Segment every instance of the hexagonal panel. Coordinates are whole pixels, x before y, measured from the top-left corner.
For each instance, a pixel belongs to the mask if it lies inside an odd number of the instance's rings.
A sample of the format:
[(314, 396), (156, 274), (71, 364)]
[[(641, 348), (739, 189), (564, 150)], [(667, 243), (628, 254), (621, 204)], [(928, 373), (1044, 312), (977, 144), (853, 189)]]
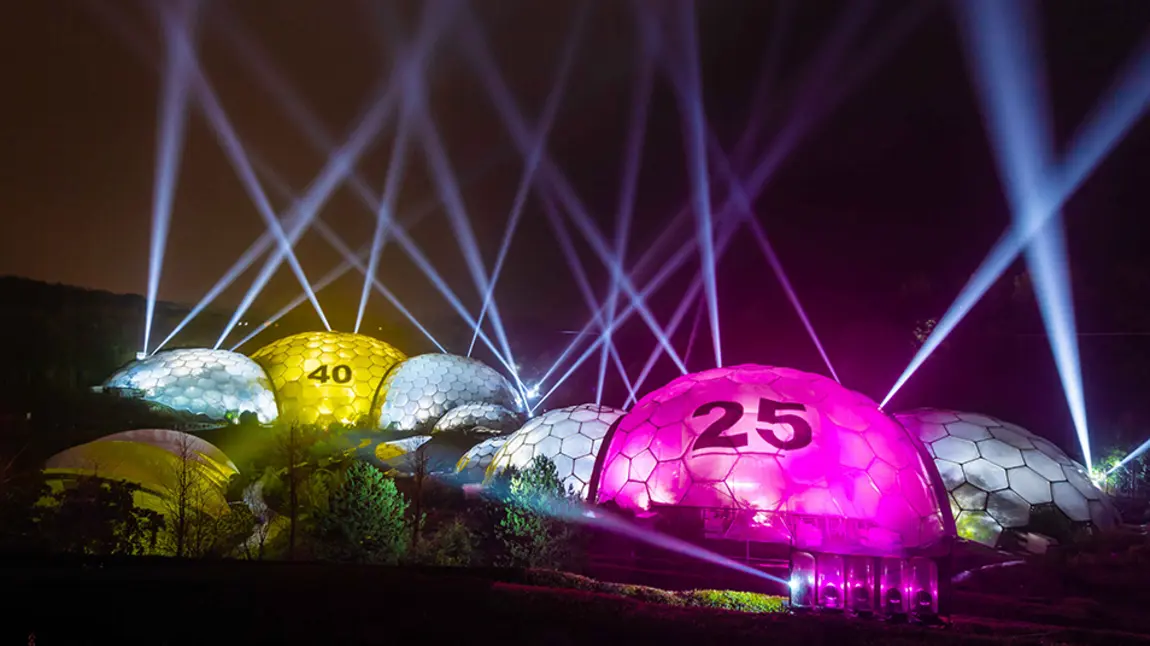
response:
[(1023, 450), (1034, 448), (1033, 438), (1027, 432), (1020, 428), (1013, 429), (1000, 426), (989, 429), (996, 438), (1010, 445)]
[(248, 412), (255, 414), (260, 423), (269, 424), (277, 418), (278, 412), (271, 380), (260, 365), (242, 354), (219, 350), (195, 348), (163, 351), (127, 365), (115, 373), (103, 384), (105, 388), (122, 390), (124, 394), (182, 411), (205, 416), (215, 421), (238, 420), (239, 415)]
[(1007, 489), (989, 494), (987, 501), (987, 512), (1005, 527), (1017, 528), (1026, 526), (1029, 522), (1032, 505), (1025, 500), (1018, 494), (1012, 490)]
[(1035, 449), (1023, 451), (1024, 463), (1049, 481), (1054, 482), (1066, 480), (1066, 477), (1061, 466), (1054, 460), (1042, 452)]
[(646, 482), (657, 463), (653, 455), (648, 451), (644, 451), (630, 460), (630, 471), (627, 479), (632, 480)]
[[(369, 413), (382, 379), (371, 366), (389, 369), (405, 359), (401, 352), (384, 342), (364, 335), (332, 332), (309, 332), (282, 338), (256, 351), (251, 357), (266, 370), (271, 378), (278, 396), (281, 417), (285, 422), (326, 427), (334, 423), (349, 425), (361, 423)], [(341, 344), (370, 360), (370, 365), (350, 360), (341, 350)]]
[(974, 511), (964, 511), (959, 513), (955, 520), (957, 529), (960, 536), (988, 545), (996, 545), (1003, 529), (999, 523), (986, 512)]
[(979, 458), (980, 455), (976, 444), (972, 441), (956, 437), (948, 436), (934, 443), (933, 446), (935, 453), (939, 458), (962, 464)]
[(510, 381), (492, 368), (474, 359), (450, 354), (425, 354), (408, 359), (389, 373), (383, 382), (375, 399), (373, 413), (379, 428), (407, 432), (419, 432), (431, 429), (439, 419), (449, 411), (465, 404), (492, 404), (518, 415), (524, 410), (522, 401)]
[(963, 465), (963, 470), (967, 481), (975, 486), (988, 492), (1007, 488), (1009, 484), (1006, 470), (985, 460), (980, 459)]
[[(850, 551), (853, 545), (868, 554), (883, 546), (893, 550), (929, 545), (943, 536), (944, 495), (929, 484), (933, 479), (914, 439), (865, 396), (846, 389), (831, 379), (790, 369), (745, 365), (686, 375), (647, 395), (624, 417), (605, 448), (597, 482), (596, 503), (614, 503), (625, 509), (658, 511), (662, 505), (717, 506), (781, 515), (799, 515), (807, 522), (838, 523), (852, 518), (868, 528), (835, 548)], [(772, 524), (763, 522), (747, 529), (759, 540), (775, 540), (777, 536), (754, 529)], [(795, 544), (813, 549), (816, 532), (802, 532)]]
[(979, 511), (985, 510), (988, 496), (987, 492), (976, 487), (968, 483), (964, 483), (950, 493), (960, 510)]
[(942, 459), (936, 459), (935, 464), (948, 491), (952, 491), (957, 487), (966, 482), (966, 476), (960, 464)]
[(1090, 511), (1087, 499), (1075, 488), (1069, 482), (1057, 482), (1052, 485), (1053, 499), (1055, 505), (1073, 521), (1080, 522), (1087, 522), (1091, 520)]
[(948, 435), (972, 441), (977, 441), (987, 439), (991, 437), (989, 430), (985, 427), (968, 421), (960, 421), (944, 425)]
[(1025, 464), (1021, 450), (996, 438), (991, 438), (977, 443), (981, 456), (993, 464), (1005, 468), (1019, 467)]
[(1011, 489), (1032, 505), (1052, 502), (1051, 483), (1029, 467), (1022, 467), (1009, 470), (1008, 475)]

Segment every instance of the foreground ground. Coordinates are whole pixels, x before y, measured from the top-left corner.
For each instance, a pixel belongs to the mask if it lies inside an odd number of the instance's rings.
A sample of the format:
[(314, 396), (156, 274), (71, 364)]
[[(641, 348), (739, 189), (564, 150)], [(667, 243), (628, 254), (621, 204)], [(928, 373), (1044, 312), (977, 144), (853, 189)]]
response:
[(0, 586), (6, 593), (0, 627), (0, 643), (26, 643), (33, 632), (36, 644), (240, 642), (251, 643), (393, 643), (399, 639), (429, 643), (564, 644), (618, 643), (763, 644), (765, 639), (785, 644), (899, 644), (924, 643), (1097, 644), (1150, 643), (1150, 638), (1107, 627), (1105, 617), (1080, 613), (1068, 615), (1060, 607), (1036, 604), (1031, 609), (1002, 597), (961, 593), (959, 607), (992, 609), (993, 619), (958, 614), (950, 627), (931, 629), (833, 617), (743, 613), (702, 608), (670, 607), (609, 594), (536, 585), (541, 580), (528, 572), (508, 570), (449, 570), (273, 563), (142, 562), (104, 566), (19, 562), (0, 565)]

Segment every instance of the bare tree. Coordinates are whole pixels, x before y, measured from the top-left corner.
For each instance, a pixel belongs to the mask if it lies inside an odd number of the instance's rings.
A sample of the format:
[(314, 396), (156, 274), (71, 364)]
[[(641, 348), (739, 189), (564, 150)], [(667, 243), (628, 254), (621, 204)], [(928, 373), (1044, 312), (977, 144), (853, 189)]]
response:
[(418, 547), (422, 528), (423, 500), (424, 487), (432, 469), (432, 460), (425, 443), (415, 450), (411, 457), (409, 462), (412, 472), (412, 482), (414, 487), (412, 508), (413, 514), (411, 546), (413, 550)]
[(222, 542), (238, 530), (237, 523), (244, 523), (244, 518), (233, 518), (233, 511), (220, 507), (224, 500), (222, 486), (211, 475), (207, 457), (201, 454), (195, 446), (195, 438), (182, 433), (173, 451), (176, 457), (165, 498), (167, 531), (170, 551), (177, 557), (201, 557), (216, 552)]
[(168, 535), (173, 544), (174, 556), (181, 558), (187, 555), (191, 520), (190, 516), (196, 512), (193, 508), (195, 493), (195, 452), (188, 437), (181, 436), (175, 452), (177, 460), (173, 469), (173, 479), (166, 496)]
[(309, 463), (310, 451), (318, 439), (315, 434), (297, 424), (291, 424), (278, 435), (276, 448), (281, 466), (279, 474), (287, 493), (282, 508), (288, 520), (288, 560), (295, 560), (299, 533), (299, 524), (305, 497), (305, 488), (311, 475), (312, 467)]
[[(435, 489), (428, 484), (434, 484), (433, 474), (454, 466), (453, 462), (446, 462), (441, 449), (424, 442), (407, 456), (406, 465), (410, 471), (413, 490), (412, 495), (412, 505), (413, 517), (411, 545), (413, 549), (417, 547), (420, 541), (424, 523), (424, 510), (428, 505), (428, 496), (435, 493)], [(435, 500), (433, 495), (431, 505), (434, 509)]]

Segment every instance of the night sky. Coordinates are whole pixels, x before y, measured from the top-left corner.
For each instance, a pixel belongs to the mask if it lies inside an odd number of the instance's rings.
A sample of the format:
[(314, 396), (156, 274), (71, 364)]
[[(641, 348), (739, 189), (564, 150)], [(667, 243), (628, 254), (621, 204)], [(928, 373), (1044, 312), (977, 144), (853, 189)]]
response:
[[(913, 321), (939, 316), (1008, 223), (1009, 216), (951, 12), (943, 2), (707, 1), (696, 8), (705, 109), (712, 129), (730, 150), (754, 115), (764, 124), (752, 151), (757, 157), (791, 122), (851, 86), (867, 59), (879, 62), (790, 155), (754, 207), (847, 384), (880, 398), (913, 353)], [(43, 0), (13, 4), (0, 22), (0, 63), (6, 98), (0, 106), (0, 273), (127, 293), (145, 291), (163, 43), (148, 3), (110, 0)], [(302, 192), (327, 159), (311, 145), (233, 42), (236, 35), (265, 56), (337, 141), (365, 111), (390, 67), (387, 15), (407, 37), (415, 32), (422, 5), (316, 1), (234, 2), (208, 0), (200, 15), (200, 60), (247, 149)], [(1080, 329), (1085, 332), (1150, 332), (1145, 191), (1150, 175), (1150, 126), (1143, 119), (1067, 205), (1066, 216)], [(548, 149), (608, 237), (612, 235), (638, 46), (630, 3), (593, 1)], [(1033, 310), (1004, 328), (977, 312), (964, 328), (907, 392), (904, 404), (971, 407), (1050, 427), (1049, 436), (1070, 438), (1070, 422), (1038, 318)], [(201, 112), (190, 114), (160, 298), (194, 304), (265, 228)], [(449, 31), (427, 66), (432, 118), (445, 140), (477, 238), (490, 271), (522, 171), (522, 161), (469, 60)], [(1063, 149), (1148, 31), (1150, 3), (1138, 0), (1044, 2), (1039, 5), (1058, 148)], [(588, 316), (537, 198), (531, 197), (496, 296), (526, 375), (541, 372)], [(740, 236), (718, 269), (726, 363), (756, 362), (825, 370), (750, 236)], [(531, 129), (539, 117), (580, 4), (522, 0), (471, 3)], [(681, 123), (670, 84), (659, 76), (653, 96), (629, 255), (641, 254), (690, 195)], [(1150, 337), (1083, 337), (1083, 359), (1092, 419), (1101, 427), (1150, 413), (1143, 403)], [(468, 331), (397, 246), (386, 249), (379, 276), (454, 351), (465, 351)], [(480, 301), (442, 211), (431, 211), (411, 233), (472, 313)], [(323, 208), (320, 216), (356, 249), (370, 241), (374, 217), (343, 187)], [(363, 278), (355, 271), (319, 294), (335, 328), (350, 330)], [(403, 219), (436, 197), (422, 152), (413, 149), (398, 204)], [(834, 64), (812, 79), (811, 64), (846, 11), (853, 6), (865, 21)], [(368, 184), (381, 192), (396, 129), (391, 121), (356, 167)], [(313, 281), (341, 260), (321, 237), (308, 233), (296, 249)], [(255, 322), (299, 293), (285, 264), (256, 303)], [(654, 344), (637, 321), (624, 328), (626, 361), (636, 373)], [(667, 320), (697, 268), (692, 263), (652, 303), (658, 317)], [(1003, 329), (1016, 338), (1009, 357), (980, 358), (980, 340)], [(600, 298), (606, 292), (607, 274), (587, 245), (578, 248)], [(713, 366), (705, 325), (688, 362), (693, 370)], [(368, 320), (402, 324), (399, 314), (374, 294)], [(761, 89), (765, 52), (780, 33), (775, 71)], [(234, 307), (255, 274), (253, 269), (216, 304)], [(590, 363), (568, 399), (583, 400), (596, 372)], [(1005, 299), (1025, 267), (1017, 262), (1000, 287)], [(645, 390), (677, 374), (664, 360)], [(905, 38), (893, 39), (891, 27), (915, 15)], [(263, 176), (265, 187), (279, 210), (289, 204)], [(688, 324), (675, 339), (682, 349)]]

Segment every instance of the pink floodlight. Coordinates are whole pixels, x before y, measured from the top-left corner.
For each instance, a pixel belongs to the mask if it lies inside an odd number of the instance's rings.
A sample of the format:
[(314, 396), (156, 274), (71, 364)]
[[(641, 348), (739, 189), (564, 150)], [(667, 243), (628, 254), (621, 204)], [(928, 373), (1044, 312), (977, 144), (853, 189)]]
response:
[(699, 508), (712, 537), (790, 544), (796, 548), (844, 554), (891, 555), (926, 549), (941, 543), (953, 525), (944, 502), (945, 496), (922, 445), (868, 398), (825, 377), (787, 368), (745, 365), (686, 375), (645, 396), (618, 424), (605, 441), (595, 480), (592, 501), (610, 503), (644, 516), (671, 508)]

